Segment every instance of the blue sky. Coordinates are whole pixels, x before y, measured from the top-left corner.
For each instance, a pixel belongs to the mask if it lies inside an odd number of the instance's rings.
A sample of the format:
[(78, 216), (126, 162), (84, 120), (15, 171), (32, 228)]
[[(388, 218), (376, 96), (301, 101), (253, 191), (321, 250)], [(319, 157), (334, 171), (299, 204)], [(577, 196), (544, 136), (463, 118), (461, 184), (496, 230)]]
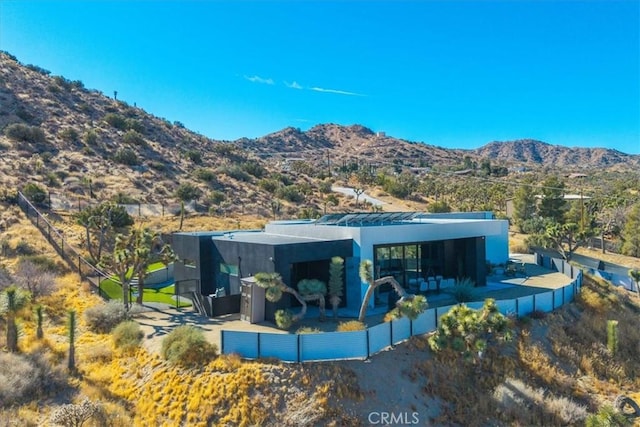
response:
[(615, 148), (628, 153), (640, 153), (640, 1), (628, 1), (340, 1), (45, 1), (1, 0), (0, 5), (0, 48), (16, 55), (21, 62), (35, 64), (112, 96), (115, 89), (123, 100), (216, 139), (260, 136), (290, 126), (306, 129), (318, 123), (360, 124), (396, 137), (452, 148), (476, 148), (490, 141), (532, 138), (553, 144)]

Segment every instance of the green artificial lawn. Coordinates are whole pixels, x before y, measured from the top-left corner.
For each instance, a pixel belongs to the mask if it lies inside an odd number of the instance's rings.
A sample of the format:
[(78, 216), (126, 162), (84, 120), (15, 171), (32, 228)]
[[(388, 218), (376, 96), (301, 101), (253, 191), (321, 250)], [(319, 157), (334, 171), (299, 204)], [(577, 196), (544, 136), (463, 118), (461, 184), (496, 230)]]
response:
[[(155, 289), (145, 288), (143, 292), (143, 302), (158, 302), (176, 306), (176, 300), (172, 298), (174, 295), (175, 289), (175, 285), (171, 285), (160, 289)], [(100, 288), (110, 299), (122, 300), (122, 288), (118, 281), (111, 279), (106, 279), (101, 282)], [(191, 304), (187, 298), (181, 298), (179, 307), (184, 307), (191, 306)], [(136, 297), (132, 295), (132, 300), (135, 301)]]

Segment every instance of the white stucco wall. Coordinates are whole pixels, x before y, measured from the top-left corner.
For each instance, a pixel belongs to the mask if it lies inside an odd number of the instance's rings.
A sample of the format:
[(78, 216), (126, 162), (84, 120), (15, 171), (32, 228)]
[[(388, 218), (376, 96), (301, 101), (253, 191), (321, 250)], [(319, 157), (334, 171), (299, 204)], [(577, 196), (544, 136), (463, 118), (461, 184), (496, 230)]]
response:
[[(457, 213), (449, 215), (443, 214), (415, 220), (406, 224), (397, 224), (377, 226), (367, 226), (357, 227), (315, 224), (306, 222), (274, 222), (266, 225), (265, 231), (269, 233), (300, 237), (324, 239), (354, 239), (352, 268), (358, 266), (361, 261), (366, 259), (373, 260), (374, 256), (373, 249), (375, 245), (385, 244), (422, 242), (477, 237), (485, 236), (486, 246), (486, 259), (493, 263), (504, 263), (508, 258), (508, 220), (493, 220), (491, 213), (469, 213), (465, 219), (465, 213)], [(350, 273), (347, 277), (347, 291), (357, 289), (358, 276)], [(358, 303), (362, 300), (367, 288), (366, 284), (360, 283), (360, 297)], [(349, 306), (355, 307), (353, 295), (348, 295)]]

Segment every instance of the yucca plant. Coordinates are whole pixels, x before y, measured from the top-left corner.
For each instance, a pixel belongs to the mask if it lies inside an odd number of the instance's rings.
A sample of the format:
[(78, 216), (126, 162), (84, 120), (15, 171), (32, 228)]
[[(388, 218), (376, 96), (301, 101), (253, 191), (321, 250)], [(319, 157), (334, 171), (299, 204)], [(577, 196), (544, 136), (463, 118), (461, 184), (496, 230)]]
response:
[(43, 310), (43, 306), (41, 305), (37, 305), (35, 309), (36, 317), (37, 321), (36, 336), (37, 339), (43, 339), (43, 319), (44, 315)]
[(343, 283), (344, 259), (338, 256), (332, 257), (329, 269), (328, 291), (334, 319), (338, 318), (338, 307), (341, 301), (341, 297), (343, 296), (343, 290), (342, 292)]
[(29, 294), (14, 286), (11, 286), (4, 291), (0, 296), (0, 314), (5, 315), (6, 325), (6, 341), (8, 350), (14, 353), (18, 351), (18, 329), (16, 319), (18, 314), (28, 303), (30, 299)]
[(76, 368), (75, 363), (75, 342), (76, 320), (76, 314), (75, 310), (68, 310), (68, 330), (69, 344), (68, 367), (68, 371), (71, 373), (75, 373)]

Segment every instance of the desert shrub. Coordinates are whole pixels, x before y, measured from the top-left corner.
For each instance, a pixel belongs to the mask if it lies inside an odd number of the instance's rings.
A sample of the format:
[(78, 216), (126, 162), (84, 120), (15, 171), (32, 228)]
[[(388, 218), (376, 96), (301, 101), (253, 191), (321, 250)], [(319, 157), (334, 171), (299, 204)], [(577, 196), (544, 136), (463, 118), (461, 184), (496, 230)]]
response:
[(158, 171), (166, 171), (168, 168), (166, 164), (161, 162), (155, 161), (153, 161), (149, 163), (149, 167)]
[(120, 323), (127, 319), (127, 313), (122, 302), (115, 299), (104, 304), (100, 304), (87, 309), (84, 314), (85, 321), (89, 329), (97, 333), (107, 333), (113, 330)]
[(87, 145), (92, 146), (96, 145), (98, 141), (98, 137), (97, 133), (93, 130), (91, 129), (86, 132), (83, 138), (83, 140)]
[(125, 120), (126, 124), (126, 128), (132, 131), (139, 132), (137, 133), (143, 134), (145, 130), (145, 128), (143, 124), (138, 120), (133, 118), (129, 118)]
[(123, 142), (130, 145), (139, 146), (143, 146), (143, 147), (147, 146), (147, 142), (144, 139), (140, 133), (135, 130), (129, 130), (124, 134), (123, 138)]
[(226, 197), (224, 193), (220, 191), (214, 190), (209, 193), (208, 197), (208, 201), (213, 204), (216, 205), (220, 204), (222, 202), (226, 199)]
[(45, 75), (50, 75), (51, 73), (50, 71), (43, 68), (39, 66), (31, 64), (26, 64), (25, 67), (40, 74)]
[(249, 174), (257, 178), (262, 178), (266, 174), (266, 170), (261, 164), (256, 161), (250, 161), (244, 162), (241, 166), (242, 169)]
[(623, 414), (617, 411), (610, 405), (603, 405), (597, 413), (588, 416), (585, 421), (585, 427), (620, 427), (631, 426), (632, 422)]
[(285, 186), (279, 187), (276, 191), (276, 196), (281, 199), (287, 200), (287, 201), (295, 203), (299, 203), (304, 201), (304, 196), (296, 185)]
[(304, 326), (302, 327), (300, 327), (296, 332), (296, 334), (305, 334), (319, 333), (323, 332), (319, 329), (314, 327)]
[(52, 187), (60, 187), (61, 183), (57, 173), (53, 172), (47, 172), (45, 176), (47, 186)]
[[(293, 323), (293, 313), (289, 310), (277, 310), (275, 314), (275, 321), (278, 328), (285, 330), (289, 329)], [(276, 288), (267, 288), (267, 292), (268, 292)]]
[(45, 136), (44, 131), (40, 128), (36, 126), (29, 126), (24, 124), (18, 123), (14, 123), (7, 126), (4, 131), (5, 135), (10, 139), (21, 142), (40, 143), (45, 141)]
[(194, 173), (197, 179), (198, 179), (205, 182), (215, 182), (217, 177), (216, 174), (213, 170), (205, 168), (199, 168)]
[(126, 352), (134, 350), (139, 347), (144, 334), (140, 328), (139, 324), (134, 321), (124, 321), (116, 326), (112, 333), (114, 345)]
[(36, 204), (40, 204), (44, 203), (47, 198), (47, 192), (44, 188), (37, 184), (33, 183), (27, 183), (22, 190), (23, 195), (30, 201)]
[(340, 322), (337, 327), (335, 331), (342, 332), (357, 331), (361, 331), (366, 329), (366, 325), (362, 322), (356, 320), (352, 320), (350, 321)]
[(127, 123), (125, 118), (118, 114), (114, 113), (109, 113), (105, 115), (104, 120), (106, 122), (113, 127), (120, 130), (126, 130), (127, 128)]
[(65, 404), (54, 410), (50, 418), (52, 423), (67, 426), (82, 426), (87, 421), (100, 411), (100, 404), (92, 402), (86, 397), (80, 404)]
[(185, 157), (190, 160), (194, 163), (197, 164), (201, 164), (202, 162), (202, 156), (200, 152), (195, 150), (187, 150), (189, 151), (185, 152)]
[(251, 182), (251, 175), (244, 171), (241, 167), (237, 165), (232, 165), (234, 166), (230, 166), (219, 168), (219, 172), (228, 176), (236, 180), (244, 182)]
[(132, 150), (128, 148), (121, 148), (115, 153), (114, 157), (114, 161), (125, 165), (132, 166), (138, 165), (140, 162), (136, 153)]
[(547, 393), (542, 388), (536, 389), (530, 387), (518, 379), (507, 378), (504, 382), (496, 387), (493, 393), (493, 398), (501, 409), (502, 415), (513, 421), (528, 422), (535, 419), (539, 424), (550, 425), (577, 425), (585, 419), (587, 415), (586, 407), (564, 397), (555, 397)]
[(35, 248), (28, 242), (23, 239), (16, 243), (15, 250), (15, 254), (23, 256), (26, 255), (34, 255), (36, 252)]
[(164, 358), (172, 363), (188, 367), (203, 366), (217, 356), (217, 347), (206, 340), (201, 330), (191, 325), (182, 325), (171, 331), (163, 340), (161, 352)]
[(270, 193), (274, 193), (276, 190), (281, 184), (277, 180), (264, 178), (260, 180), (259, 179), (258, 185), (261, 189), (265, 191)]
[(444, 292), (451, 294), (456, 301), (457, 302), (466, 302), (471, 301), (474, 299), (476, 291), (475, 290), (475, 284), (472, 280), (468, 278), (464, 278), (456, 281), (455, 285), (451, 288), (448, 289)]
[(74, 143), (78, 141), (79, 141), (79, 133), (73, 128), (66, 128), (60, 132), (59, 135), (62, 140), (69, 143)]
[(20, 405), (54, 393), (64, 386), (64, 376), (58, 371), (52, 369), (50, 364), (43, 355), (38, 352), (27, 355), (0, 352), (0, 407), (9, 407), (13, 405)]

